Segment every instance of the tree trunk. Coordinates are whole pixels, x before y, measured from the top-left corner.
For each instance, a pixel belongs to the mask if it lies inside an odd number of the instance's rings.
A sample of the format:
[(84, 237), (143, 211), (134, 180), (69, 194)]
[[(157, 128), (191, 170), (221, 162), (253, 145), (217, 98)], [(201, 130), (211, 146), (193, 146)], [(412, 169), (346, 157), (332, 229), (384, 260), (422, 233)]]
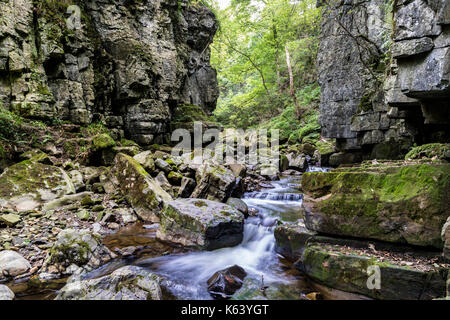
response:
[(293, 72), (290, 59), (290, 55), (289, 50), (287, 45), (285, 46), (286, 56), (286, 61), (288, 69), (290, 85), (290, 94), (294, 102), (297, 118), (300, 119), (302, 115), (302, 113), (298, 104), (295, 93), (294, 81)]

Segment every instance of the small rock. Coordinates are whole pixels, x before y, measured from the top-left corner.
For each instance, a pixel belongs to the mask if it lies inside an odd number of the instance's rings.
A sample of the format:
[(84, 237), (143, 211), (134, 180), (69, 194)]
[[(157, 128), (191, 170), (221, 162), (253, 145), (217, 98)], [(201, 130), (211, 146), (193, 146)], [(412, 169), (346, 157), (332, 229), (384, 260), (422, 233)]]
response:
[(14, 251), (9, 250), (5, 250), (0, 252), (0, 279), (5, 276), (9, 276), (14, 277), (26, 273), (31, 267), (30, 263), (21, 255)]
[(14, 293), (8, 287), (4, 285), (0, 285), (0, 301), (13, 300), (15, 297)]

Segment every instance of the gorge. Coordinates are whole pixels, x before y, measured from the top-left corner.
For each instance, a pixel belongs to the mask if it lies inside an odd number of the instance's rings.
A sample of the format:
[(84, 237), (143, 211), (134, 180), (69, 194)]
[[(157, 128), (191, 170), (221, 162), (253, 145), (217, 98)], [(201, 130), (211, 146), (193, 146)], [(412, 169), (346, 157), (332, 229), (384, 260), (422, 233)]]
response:
[[(216, 6), (203, 1), (177, 0), (0, 0), (0, 300), (25, 299), (89, 300), (194, 300), (223, 299), (244, 300), (285, 300), (348, 299), (417, 300), (448, 299), (450, 294), (450, 3), (446, 0), (318, 0), (313, 9), (321, 11), (316, 55), (307, 56), (317, 71), (305, 88), (321, 87), (317, 123), (307, 122), (289, 130), (303, 133), (282, 138), (275, 153), (272, 138), (255, 140), (237, 131), (238, 119), (230, 117), (235, 126), (217, 121), (232, 107), (241, 112), (229, 96), (238, 96), (262, 77), (261, 92), (275, 106), (271, 96), (291, 99), (299, 117), (315, 119), (314, 109), (300, 111), (301, 94), (292, 95), (294, 83), (289, 50), (295, 67), (301, 64), (287, 44), (285, 57), (277, 51), (277, 80), (240, 47), (225, 36), (226, 51), (216, 42), (230, 26)], [(170, 134), (180, 128), (193, 135), (194, 123), (220, 131), (220, 138), (230, 138), (233, 143), (211, 150), (203, 146), (180, 155)], [(256, 70), (244, 84), (229, 84), (231, 78), (218, 63), (223, 52), (238, 54)], [(258, 155), (258, 164), (249, 163), (252, 150)], [(275, 154), (278, 162), (274, 169), (268, 158)], [(285, 71), (278, 57), (288, 58)], [(271, 91), (269, 80), (282, 87)], [(235, 161), (243, 149), (245, 162)], [(291, 114), (286, 122), (300, 121)], [(270, 166), (274, 174), (262, 173)], [(368, 285), (373, 278), (380, 286)], [(233, 55), (229, 60), (242, 65)]]

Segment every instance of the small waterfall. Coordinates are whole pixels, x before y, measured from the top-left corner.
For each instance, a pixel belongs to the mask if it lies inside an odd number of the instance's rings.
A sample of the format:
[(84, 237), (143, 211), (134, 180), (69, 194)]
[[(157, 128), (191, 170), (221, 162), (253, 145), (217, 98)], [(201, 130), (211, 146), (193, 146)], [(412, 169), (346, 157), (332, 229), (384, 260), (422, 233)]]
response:
[(298, 201), (303, 199), (303, 195), (301, 194), (289, 193), (279, 193), (259, 192), (251, 192), (253, 193), (249, 193), (244, 196), (245, 199), (257, 199), (266, 200), (285, 201)]

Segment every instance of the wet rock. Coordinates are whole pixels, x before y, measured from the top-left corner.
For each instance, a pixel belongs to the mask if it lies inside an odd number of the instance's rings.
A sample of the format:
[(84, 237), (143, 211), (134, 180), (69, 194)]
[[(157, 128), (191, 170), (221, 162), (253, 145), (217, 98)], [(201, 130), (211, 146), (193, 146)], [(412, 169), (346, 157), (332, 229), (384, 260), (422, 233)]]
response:
[(146, 171), (151, 174), (155, 169), (155, 162), (154, 160), (152, 151), (146, 151), (134, 156), (134, 159), (141, 164)]
[(167, 174), (169, 174), (172, 170), (172, 166), (167, 162), (162, 159), (156, 159), (155, 162), (155, 166)]
[(122, 220), (124, 224), (127, 224), (135, 222), (138, 220), (134, 212), (131, 208), (121, 208), (116, 210), (117, 214), (118, 215), (122, 217)]
[(27, 272), (31, 267), (30, 263), (21, 255), (14, 251), (9, 250), (0, 251), (0, 279), (7, 277), (13, 277), (21, 275)]
[[(92, 233), (87, 230), (82, 230), (66, 229), (59, 233), (56, 241), (45, 260), (44, 264), (39, 275), (41, 279), (55, 278), (70, 275), (75, 269), (78, 272), (90, 271), (99, 267), (103, 264), (111, 260), (114, 255), (107, 247), (102, 244), (101, 238), (98, 234)], [(74, 266), (77, 268), (72, 268)]]
[(202, 164), (198, 170), (196, 176), (197, 185), (191, 196), (193, 198), (197, 198), (223, 202), (227, 200), (231, 196), (232, 190), (236, 182), (236, 178), (233, 173), (233, 172), (218, 164), (208, 162)]
[(155, 182), (165, 191), (172, 196), (174, 195), (173, 192), (173, 187), (166, 177), (167, 176), (163, 173), (165, 172), (159, 172), (157, 176), (155, 178)]
[(243, 281), (247, 275), (246, 271), (241, 267), (236, 265), (217, 272), (207, 281), (208, 288), (208, 292), (216, 299), (228, 299), (232, 297), (236, 291), (240, 289), (243, 285)]
[(447, 219), (449, 210), (450, 164), (421, 164), (409, 165), (401, 162), (397, 164), (383, 164), (373, 165), (365, 164), (361, 167), (344, 168), (325, 173), (305, 173), (302, 179), (302, 187), (306, 195), (303, 202), (305, 209), (305, 221), (308, 229), (327, 234), (371, 239), (422, 246), (432, 246), (439, 249), (444, 248), (441, 236), (442, 227)]
[(172, 197), (165, 191), (161, 187), (143, 168), (138, 162), (131, 157), (123, 154), (118, 154), (115, 159), (114, 164), (113, 171), (118, 179), (120, 188), (127, 201), (133, 208), (138, 216), (145, 221), (158, 222), (160, 213), (164, 205), (172, 200)]
[(187, 247), (203, 250), (213, 250), (226, 247), (232, 247), (241, 243), (243, 238), (244, 217), (242, 213), (225, 204), (208, 200), (190, 199), (181, 199), (170, 202), (162, 213), (161, 217), (160, 228), (156, 234), (159, 239), (181, 244)]
[(180, 198), (189, 198), (197, 185), (195, 180), (190, 178), (184, 177), (182, 180), (179, 195)]
[(308, 240), (312, 238), (317, 233), (307, 229), (304, 223), (286, 223), (279, 226), (275, 229), (274, 234), (276, 242), (275, 251), (285, 257), (289, 260), (293, 262), (298, 260), (301, 256), (306, 247)]
[(21, 212), (37, 209), (43, 204), (68, 194), (75, 193), (75, 189), (71, 180), (65, 171), (60, 168), (43, 164), (39, 162), (40, 157), (36, 156), (29, 160), (25, 160), (6, 169), (0, 176), (0, 207), (9, 208)]
[(14, 300), (15, 296), (14, 292), (10, 290), (7, 286), (3, 285), (0, 284), (0, 301)]
[(294, 154), (295, 153), (291, 153), (286, 156), (289, 162), (288, 167), (290, 169), (305, 172), (308, 166), (308, 165), (306, 157)]
[(237, 209), (238, 210), (242, 213), (243, 213), (246, 218), (249, 216), (249, 209), (247, 205), (243, 200), (236, 198), (230, 198), (227, 200), (227, 204), (233, 208)]
[[(387, 261), (383, 261), (353, 252), (346, 251), (338, 247), (321, 244), (312, 244), (307, 246), (300, 260), (296, 263), (296, 267), (302, 272), (314, 280), (327, 286), (341, 290), (360, 294), (377, 299), (390, 300), (427, 300), (445, 296), (445, 283), (447, 276), (447, 270), (422, 271), (418, 269), (405, 266), (394, 265)], [(373, 274), (379, 270), (380, 280), (379, 287), (375, 281), (375, 277), (370, 278)]]
[(133, 266), (128, 266), (119, 269), (108, 275), (97, 279), (87, 280), (81, 280), (76, 278), (70, 279), (66, 286), (62, 288), (55, 300), (162, 300), (162, 295), (160, 285), (160, 279), (155, 275), (141, 268)]

